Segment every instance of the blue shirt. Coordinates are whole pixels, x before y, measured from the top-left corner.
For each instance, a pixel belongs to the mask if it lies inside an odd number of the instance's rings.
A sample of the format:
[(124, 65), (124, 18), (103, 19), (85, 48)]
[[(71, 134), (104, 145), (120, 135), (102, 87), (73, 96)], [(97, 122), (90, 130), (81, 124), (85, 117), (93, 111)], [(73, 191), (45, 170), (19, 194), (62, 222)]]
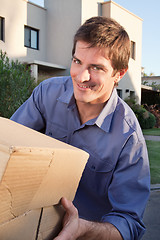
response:
[(133, 112), (123, 100), (119, 98), (115, 88), (110, 98), (98, 117), (87, 122), (81, 125), (73, 93), (73, 89), (71, 77), (59, 77), (49, 79), (42, 82), (33, 92), (31, 96), (15, 113), (11, 119), (31, 128), (44, 133), (52, 137), (84, 150), (89, 153), (90, 156), (84, 171), (74, 200), (74, 204), (78, 209), (80, 217), (88, 220), (102, 222), (108, 222), (114, 225), (118, 229), (125, 240), (140, 239), (144, 232), (145, 228), (142, 221), (144, 211), (149, 194), (150, 180), (148, 156), (145, 141), (139, 124)]

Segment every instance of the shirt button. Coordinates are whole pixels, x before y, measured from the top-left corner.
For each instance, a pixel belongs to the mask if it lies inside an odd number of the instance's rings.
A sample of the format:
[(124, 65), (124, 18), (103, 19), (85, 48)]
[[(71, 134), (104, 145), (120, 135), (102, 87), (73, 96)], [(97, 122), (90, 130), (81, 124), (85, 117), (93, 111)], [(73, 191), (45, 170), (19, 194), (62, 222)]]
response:
[(93, 165), (90, 167), (94, 170), (95, 170), (95, 166)]

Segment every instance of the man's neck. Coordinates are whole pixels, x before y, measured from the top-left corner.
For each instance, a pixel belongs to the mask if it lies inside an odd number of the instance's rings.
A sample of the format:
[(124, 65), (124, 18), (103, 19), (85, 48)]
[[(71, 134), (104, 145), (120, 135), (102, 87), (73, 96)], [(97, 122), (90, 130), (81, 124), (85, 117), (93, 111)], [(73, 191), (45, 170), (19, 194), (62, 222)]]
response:
[(85, 103), (80, 102), (76, 102), (80, 118), (81, 124), (83, 124), (88, 121), (94, 118), (98, 117), (98, 116), (102, 110), (104, 106), (106, 103), (95, 104)]

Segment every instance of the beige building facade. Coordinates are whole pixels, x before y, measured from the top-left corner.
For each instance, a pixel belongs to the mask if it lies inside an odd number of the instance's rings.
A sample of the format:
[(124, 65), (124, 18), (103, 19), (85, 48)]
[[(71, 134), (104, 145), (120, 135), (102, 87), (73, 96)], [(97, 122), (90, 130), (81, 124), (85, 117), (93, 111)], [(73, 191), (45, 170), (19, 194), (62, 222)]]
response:
[(8, 56), (13, 59), (17, 59), (22, 62), (25, 62), (31, 65), (32, 73), (36, 80), (39, 79), (41, 80), (50, 76), (69, 75), (70, 64), (71, 64), (73, 37), (78, 27), (88, 18), (99, 15), (113, 18), (119, 22), (127, 31), (131, 40), (131, 48), (132, 52), (129, 65), (129, 69), (127, 73), (120, 82), (117, 89), (120, 96), (124, 99), (130, 96), (136, 96), (139, 104), (141, 100), (141, 60), (142, 38), (142, 19), (122, 7), (113, 1), (85, 0), (44, 0), (44, 7), (41, 7), (26, 0), (0, 0), (0, 49), (7, 52)]

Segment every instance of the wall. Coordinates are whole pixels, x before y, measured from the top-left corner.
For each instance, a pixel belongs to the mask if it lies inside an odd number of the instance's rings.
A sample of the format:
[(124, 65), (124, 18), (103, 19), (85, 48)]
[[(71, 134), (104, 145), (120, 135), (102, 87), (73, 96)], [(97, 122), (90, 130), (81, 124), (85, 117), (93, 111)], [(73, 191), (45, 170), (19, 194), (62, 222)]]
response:
[[(81, 0), (49, 0), (45, 0), (45, 8), (47, 8), (47, 20), (46, 18), (47, 33), (46, 37), (47, 41), (47, 58), (49, 62), (53, 62), (67, 67), (69, 69), (70, 67), (72, 55), (71, 52), (72, 52), (73, 38), (74, 35), (81, 22)], [(69, 74), (69, 70), (68, 71)]]
[[(27, 61), (36, 59), (37, 60), (44, 60), (46, 59), (45, 54), (45, 46), (46, 48), (45, 37), (46, 33), (45, 26), (45, 19), (46, 11), (45, 9), (31, 3), (28, 3), (28, 1), (22, 0), (0, 0), (0, 16), (4, 17), (5, 19), (5, 42), (1, 41), (0, 42), (0, 49), (2, 49), (2, 51), (6, 51), (9, 57), (12, 58), (17, 59), (17, 58), (22, 61)], [(39, 50), (35, 50), (24, 47), (24, 25), (29, 25), (27, 26), (33, 27), (40, 30), (40, 48)]]
[(93, 0), (81, 0), (82, 2), (82, 8), (81, 10), (82, 14), (81, 21), (82, 25), (88, 18), (95, 16), (98, 16), (98, 3), (103, 1)]
[(39, 50), (35, 50), (33, 49), (27, 48), (27, 60), (30, 61), (36, 60), (45, 61), (47, 60), (46, 55), (46, 35), (47, 31), (46, 20), (46, 14), (47, 10), (41, 7), (28, 2), (27, 7), (27, 20), (26, 25), (34, 28), (39, 30)]
[(98, 14), (98, 0), (53, 0), (45, 0), (45, 7), (47, 10), (47, 48), (47, 58), (49, 62), (53, 62), (67, 67), (68, 69), (67, 73), (69, 74), (70, 67), (72, 55), (73, 39), (74, 35), (81, 24), (87, 19), (93, 16), (97, 16)]
[(6, 51), (9, 56), (15, 58), (22, 57), (26, 56), (27, 52), (27, 50), (24, 46), (24, 23), (26, 23), (27, 19), (27, 4), (25, 1), (19, 0), (0, 0), (0, 16), (4, 17), (5, 19), (5, 32), (4, 30), (5, 36), (5, 42), (1, 41), (0, 42), (0, 49), (2, 49), (2, 51)]

